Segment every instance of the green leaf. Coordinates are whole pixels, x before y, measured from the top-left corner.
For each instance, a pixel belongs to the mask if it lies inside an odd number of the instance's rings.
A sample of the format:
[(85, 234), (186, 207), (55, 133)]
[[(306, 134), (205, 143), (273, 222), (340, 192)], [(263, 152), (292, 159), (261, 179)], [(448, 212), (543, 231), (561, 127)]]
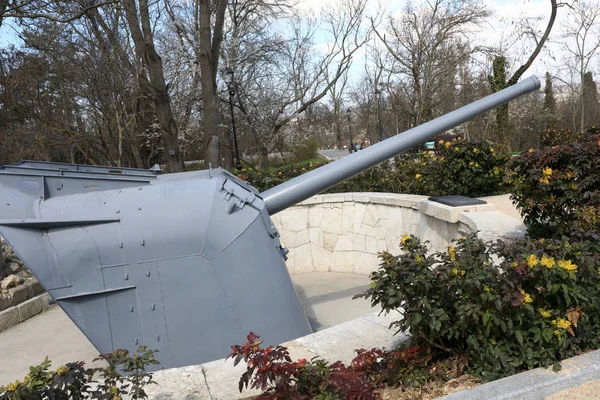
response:
[(520, 345), (524, 345), (522, 344), (524, 343), (523, 336), (520, 330), (518, 330), (514, 332), (517, 340)]

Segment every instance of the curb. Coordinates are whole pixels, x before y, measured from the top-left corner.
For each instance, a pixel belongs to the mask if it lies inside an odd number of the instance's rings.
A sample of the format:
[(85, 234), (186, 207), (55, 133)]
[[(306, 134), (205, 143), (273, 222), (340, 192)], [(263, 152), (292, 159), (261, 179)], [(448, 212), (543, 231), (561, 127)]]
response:
[(541, 400), (564, 389), (573, 388), (589, 381), (600, 379), (600, 349), (585, 354), (561, 361), (562, 369), (558, 372), (553, 372), (551, 368), (539, 368), (517, 374), (469, 389), (439, 398), (439, 400), (503, 400), (508, 399)]
[(51, 297), (48, 293), (45, 293), (22, 302), (17, 305), (8, 308), (0, 312), (0, 332), (10, 328), (42, 312), (50, 307)]

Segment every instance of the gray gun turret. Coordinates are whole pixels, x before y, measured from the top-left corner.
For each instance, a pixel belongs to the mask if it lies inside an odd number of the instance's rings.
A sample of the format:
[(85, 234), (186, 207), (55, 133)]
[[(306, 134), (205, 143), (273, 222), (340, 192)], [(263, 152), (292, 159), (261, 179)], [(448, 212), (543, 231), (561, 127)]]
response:
[(221, 358), (250, 331), (259, 332), (267, 343), (280, 343), (312, 332), (284, 263), (285, 252), (270, 216), (472, 118), (540, 87), (538, 79), (532, 76), (515, 85), (434, 120), (305, 174), (262, 193), (223, 169), (161, 175), (159, 171), (27, 161), (0, 168), (0, 233), (50, 294), (101, 353), (123, 348), (134, 350), (141, 344), (160, 351), (157, 355), (163, 368), (190, 365)]

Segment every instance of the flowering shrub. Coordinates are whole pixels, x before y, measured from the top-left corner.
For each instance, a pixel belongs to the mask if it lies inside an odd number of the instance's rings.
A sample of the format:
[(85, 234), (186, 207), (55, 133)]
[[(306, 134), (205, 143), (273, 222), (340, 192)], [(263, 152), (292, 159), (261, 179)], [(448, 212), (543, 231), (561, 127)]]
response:
[[(325, 193), (356, 192), (380, 192), (431, 195), (462, 195), (475, 197), (500, 193), (504, 191), (503, 183), (508, 156), (496, 150), (491, 142), (465, 142), (460, 140), (446, 141), (440, 140), (436, 152), (424, 152), (395, 159), (391, 162), (384, 162), (330, 189)], [(249, 182), (261, 192), (325, 164), (323, 163), (310, 163), (302, 166), (294, 166), (266, 172), (244, 169), (235, 172), (240, 178)]]
[[(145, 368), (151, 364), (159, 364), (154, 358), (155, 351), (147, 350), (145, 346), (140, 346), (136, 354), (130, 356), (128, 350), (118, 350), (112, 353), (102, 354), (95, 361), (101, 359), (108, 363), (108, 367), (88, 369), (84, 369), (84, 362), (68, 363), (54, 371), (49, 371), (51, 364), (47, 357), (40, 365), (30, 367), (30, 372), (21, 382), (17, 381), (6, 386), (0, 386), (0, 400), (21, 400), (54, 399), (58, 400), (101, 399), (120, 399), (126, 395), (131, 399), (146, 399), (145, 386), (154, 382), (150, 373), (145, 372)], [(97, 375), (102, 381), (96, 381), (92, 376)], [(127, 375), (123, 377), (120, 370)]]
[(586, 135), (580, 142), (571, 145), (557, 146), (537, 151), (531, 150), (514, 159), (511, 164), (507, 179), (514, 188), (512, 198), (520, 210), (530, 235), (538, 237), (569, 235), (573, 232), (590, 233), (600, 233), (600, 135)]
[[(525, 240), (508, 245), (500, 242), (493, 246), (487, 245), (473, 235), (462, 238), (445, 253), (427, 254), (427, 247), (416, 238), (406, 235), (400, 244), (405, 253), (397, 257), (387, 253), (382, 254), (380, 268), (371, 274), (372, 283), (370, 289), (358, 296), (371, 299), (372, 304), (381, 306), (385, 312), (400, 310), (404, 317), (389, 327), (411, 332), (411, 345), (419, 345), (444, 351), (449, 356), (463, 356), (467, 361), (467, 371), (485, 380), (491, 380), (513, 374), (520, 370), (552, 365), (559, 369), (557, 362), (582, 350), (598, 348), (600, 335), (600, 243), (596, 241), (569, 242), (566, 238), (562, 240)], [(503, 260), (497, 266), (492, 263), (492, 259)]]

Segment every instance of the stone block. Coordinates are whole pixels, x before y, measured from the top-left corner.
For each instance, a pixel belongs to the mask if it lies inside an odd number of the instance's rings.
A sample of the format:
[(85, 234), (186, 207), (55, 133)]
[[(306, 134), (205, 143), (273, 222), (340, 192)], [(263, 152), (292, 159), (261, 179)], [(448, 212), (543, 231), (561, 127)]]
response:
[(288, 271), (291, 275), (295, 274), (295, 249), (293, 248), (288, 248), (289, 252), (287, 255), (287, 259), (285, 262)]
[(289, 354), (293, 361), (296, 361), (300, 359), (304, 359), (309, 360), (316, 356), (316, 355), (301, 344), (295, 340), (294, 340), (280, 344), (288, 349)]
[(341, 361), (348, 365), (355, 356), (354, 350), (362, 348), (385, 347), (389, 349), (394, 348), (408, 338), (401, 334), (394, 336), (394, 331), (388, 329), (380, 324), (372, 322), (364, 318), (359, 318), (354, 320), (326, 329), (295, 340), (313, 353), (317, 354), (321, 357), (330, 362)]
[(377, 241), (376, 237), (370, 236), (366, 236), (366, 252), (368, 253), (375, 254), (378, 252), (377, 245)]
[(332, 208), (327, 210), (325, 214), (321, 223), (321, 229), (325, 232), (340, 234), (344, 233), (343, 232), (343, 226), (342, 215), (343, 213), (341, 208)]
[(388, 246), (385, 240), (377, 240), (377, 252), (380, 253), (387, 250), (388, 251), (392, 248)]
[(17, 305), (27, 300), (27, 287), (26, 287), (22, 285), (11, 289), (9, 289), (9, 296), (10, 300), (9, 305), (12, 307)]
[(323, 196), (319, 196), (317, 195), (305, 200), (298, 204), (304, 206), (319, 204), (322, 204), (323, 202)]
[(335, 248), (334, 252), (347, 251), (353, 251), (354, 249), (353, 243), (351, 239), (347, 236), (345, 235), (341, 235), (338, 239)]
[[(159, 371), (153, 373), (153, 380), (157, 382), (157, 385), (149, 385), (144, 389), (147, 395), (149, 400), (181, 400), (212, 399), (211, 395), (207, 386), (202, 366), (197, 365), (179, 368), (175, 368)], [(230, 382), (234, 388), (237, 388), (237, 382)]]
[(324, 216), (327, 209), (321, 206), (312, 206), (309, 208), (308, 215), (308, 224), (309, 228), (320, 227)]
[(16, 273), (17, 272), (22, 268), (22, 264), (21, 264), (17, 262), (10, 262), (8, 266), (12, 273)]
[(305, 244), (310, 243), (310, 237), (308, 228), (298, 232), (296, 236), (295, 247), (298, 248)]
[(311, 243), (311, 248), (313, 268), (313, 272), (329, 272), (333, 257), (333, 254), (322, 247)]
[(366, 210), (366, 205), (364, 204), (359, 203), (355, 203), (354, 212), (355, 210), (354, 221), (354, 233), (359, 232), (360, 229), (362, 224), (362, 220), (363, 220)]
[(41, 294), (39, 297), (41, 298), (42, 302), (42, 306), (43, 310), (45, 310), (51, 307), (54, 303), (52, 298), (50, 294), (46, 292), (46, 293)]
[(371, 227), (375, 227), (377, 223), (379, 220), (379, 215), (377, 209), (375, 205), (369, 204), (366, 209), (365, 214), (362, 221), (362, 224)]
[(354, 227), (354, 215), (355, 213), (354, 208), (354, 204), (344, 204), (343, 209), (343, 231), (346, 232), (352, 232)]
[(319, 228), (308, 228), (309, 232), (310, 240), (311, 243), (319, 246), (322, 247), (324, 246), (323, 233), (323, 231)]
[(344, 272), (348, 273), (353, 271), (354, 267), (354, 253), (350, 251), (343, 252), (337, 252), (333, 253), (333, 261), (329, 271), (333, 272)]
[(0, 294), (0, 311), (2, 311), (8, 308), (9, 306), (9, 301), (5, 296)]
[(342, 194), (331, 194), (323, 195), (323, 203), (343, 203), (345, 200), (345, 196), (342, 192)]
[(18, 312), (16, 307), (12, 307), (0, 312), (0, 332), (5, 330), (19, 323), (19, 317)]
[[(242, 361), (235, 367), (233, 366), (234, 360), (229, 358), (228, 360), (218, 360), (211, 362), (205, 363), (201, 365), (206, 383), (210, 389), (210, 397), (197, 397), (197, 399), (230, 400), (244, 399), (259, 395), (261, 391), (257, 390), (244, 389), (242, 393), (239, 392), (238, 387), (239, 378), (246, 370), (246, 364)], [(198, 377), (202, 377), (201, 373)]]
[(323, 247), (327, 250), (331, 252), (333, 252), (336, 246), (338, 239), (340, 235), (326, 232), (324, 232), (323, 235), (323, 243), (324, 241)]
[(34, 280), (34, 282), (32, 286), (34, 291), (34, 294), (35, 296), (40, 295), (46, 292), (43, 286), (36, 280)]
[(353, 238), (354, 247), (354, 251), (366, 252), (366, 236), (358, 233), (354, 233)]
[(10, 275), (3, 279), (0, 283), (0, 289), (5, 290), (11, 288), (12, 288), (18, 285), (22, 282), (21, 278), (17, 275), (12, 274), (14, 275)]
[(285, 247), (293, 248), (296, 247), (296, 239), (297, 233), (295, 232), (284, 229), (279, 229), (280, 237), (282, 242)]
[(28, 300), (18, 305), (17, 307), (20, 323), (38, 314), (43, 311), (43, 299), (39, 296)]
[(294, 273), (297, 274), (304, 273), (313, 272), (313, 268), (311, 247), (310, 243), (307, 243), (295, 249), (295, 256)]
[(300, 207), (293, 207), (293, 208), (283, 211), (281, 215), (281, 222), (282, 228), (290, 231), (297, 232), (304, 230), (308, 227), (308, 208)]
[(353, 253), (354, 257), (354, 265), (353, 272), (357, 274), (368, 276), (372, 272), (378, 269), (379, 265), (379, 260), (376, 254), (373, 254), (356, 252)]

